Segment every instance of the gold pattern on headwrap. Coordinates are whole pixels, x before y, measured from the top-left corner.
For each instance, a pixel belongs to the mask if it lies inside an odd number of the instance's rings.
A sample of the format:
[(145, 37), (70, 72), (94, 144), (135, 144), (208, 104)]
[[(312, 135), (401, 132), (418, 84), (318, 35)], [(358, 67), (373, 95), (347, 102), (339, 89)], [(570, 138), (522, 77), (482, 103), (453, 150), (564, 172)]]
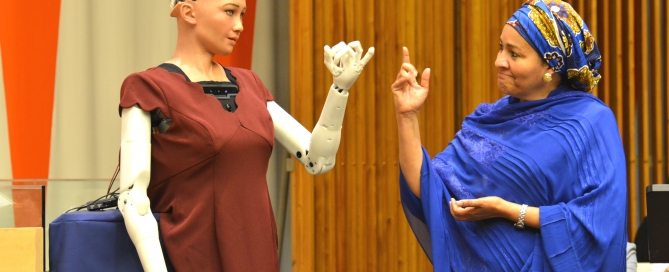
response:
[(550, 46), (555, 47), (559, 47), (558, 38), (554, 30), (553, 24), (549, 17), (545, 15), (541, 9), (535, 6), (530, 6), (529, 17), (537, 27), (546, 41), (547, 41)]
[(565, 33), (561, 31), (560, 36), (562, 39), (563, 43), (565, 46), (565, 52), (564, 52), (567, 57), (570, 57), (572, 53), (572, 49), (573, 43), (572, 39), (569, 39)]
[(586, 90), (590, 91), (595, 88), (601, 78), (601, 74), (594, 75), (592, 70), (586, 65), (578, 69), (567, 69), (567, 78), (571, 81), (575, 81), (585, 86)]
[(553, 12), (554, 16), (558, 17), (569, 26), (572, 31), (577, 34), (580, 34), (581, 30), (581, 27), (584, 23), (582, 19), (574, 9), (571, 5), (567, 5), (560, 0), (545, 0), (544, 3), (550, 8), (554, 6), (560, 7), (557, 12)]
[(586, 55), (591, 53), (594, 48), (595, 44), (595, 39), (589, 31), (583, 31), (584, 40), (584, 44), (582, 46), (583, 50)]

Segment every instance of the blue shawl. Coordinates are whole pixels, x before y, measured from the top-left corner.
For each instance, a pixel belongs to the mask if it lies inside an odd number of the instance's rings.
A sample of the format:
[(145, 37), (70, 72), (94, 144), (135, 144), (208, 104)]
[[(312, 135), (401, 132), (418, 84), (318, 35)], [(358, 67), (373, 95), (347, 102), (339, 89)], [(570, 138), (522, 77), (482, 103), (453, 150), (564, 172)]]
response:
[[(435, 271), (621, 271), (625, 270), (626, 222), (626, 166), (622, 144), (614, 115), (606, 105), (590, 93), (568, 89), (564, 86), (552, 92), (546, 99), (526, 102), (507, 96), (492, 104), (482, 104), (464, 120), (461, 129), (445, 150), (431, 160), (424, 148), (420, 180), (421, 198), (415, 197), (409, 189), (403, 175), (400, 175), (400, 190), (406, 216), (421, 245), (432, 262)], [(540, 208), (540, 229), (514, 229), (513, 222), (503, 219), (492, 219), (474, 222), (456, 221), (449, 212), (449, 199), (472, 199), (486, 196), (498, 196), (508, 201)]]

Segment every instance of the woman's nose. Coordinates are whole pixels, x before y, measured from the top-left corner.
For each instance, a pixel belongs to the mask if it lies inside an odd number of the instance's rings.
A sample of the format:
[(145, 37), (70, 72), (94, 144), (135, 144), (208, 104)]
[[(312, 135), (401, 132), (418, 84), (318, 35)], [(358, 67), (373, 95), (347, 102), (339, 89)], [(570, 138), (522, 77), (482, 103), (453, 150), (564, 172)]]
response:
[(500, 68), (508, 68), (508, 63), (505, 57), (504, 57), (502, 52), (500, 52), (499, 54), (498, 52), (495, 62), (495, 67)]

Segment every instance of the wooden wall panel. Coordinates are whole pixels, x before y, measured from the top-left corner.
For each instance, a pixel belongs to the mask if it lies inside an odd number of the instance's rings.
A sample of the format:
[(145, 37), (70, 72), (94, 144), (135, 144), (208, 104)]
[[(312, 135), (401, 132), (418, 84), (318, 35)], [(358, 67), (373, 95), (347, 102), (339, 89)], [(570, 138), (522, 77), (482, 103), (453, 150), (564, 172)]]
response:
[(650, 149), (655, 162), (652, 183), (660, 182), (667, 179), (665, 164), (666, 164), (665, 150), (666, 142), (662, 141), (666, 138), (666, 125), (663, 117), (666, 111), (666, 105), (664, 98), (666, 95), (666, 82), (667, 78), (662, 74), (663, 66), (661, 61), (652, 61), (655, 60), (662, 60), (662, 56), (665, 54), (666, 46), (659, 37), (662, 37), (663, 25), (665, 29), (668, 24), (662, 24), (662, 0), (652, 0), (651, 7), (650, 37), (654, 37), (651, 41), (648, 63), (652, 64), (652, 69), (649, 80), (652, 92), (651, 99), (653, 110), (651, 114), (651, 126), (650, 128), (653, 132), (653, 137)]
[[(394, 145), (393, 138), (396, 133), (394, 118), (380, 118), (370, 126), (382, 136), (377, 139), (376, 155), (378, 159), (376, 171), (377, 178), (376, 182), (378, 195), (377, 204), (378, 209), (376, 219), (377, 231), (375, 243), (378, 250), (377, 257), (378, 264), (377, 271), (392, 271), (399, 267), (400, 253), (404, 249), (408, 248), (405, 243), (408, 239), (400, 239), (405, 236), (398, 235), (400, 218), (398, 213), (399, 203), (394, 196), (399, 194), (396, 186), (391, 186), (388, 182), (396, 173), (397, 166), (396, 164), (397, 150), (393, 148), (386, 148)], [(399, 37), (399, 27), (402, 23), (397, 20), (405, 13), (397, 9), (395, 4), (388, 1), (374, 1), (375, 18), (373, 28), (390, 30), (375, 35), (382, 38), (375, 39), (374, 45), (377, 49), (376, 54), (370, 64), (375, 65), (373, 70), (366, 68), (365, 73), (372, 71), (373, 76), (384, 75), (369, 83), (382, 85), (391, 83), (385, 75), (391, 75), (397, 72), (392, 68), (398, 63), (396, 55)], [(393, 111), (392, 100), (388, 93), (389, 89), (372, 87), (371, 89), (364, 90), (367, 95), (373, 95), (376, 103), (378, 113), (388, 113)]]
[[(316, 177), (308, 175), (297, 162), (292, 177), (292, 251), (294, 271), (431, 271), (431, 266), (408, 226), (399, 200), (397, 135), (393, 103), (390, 87), (401, 64), (401, 47), (408, 46), (412, 62), (421, 73), (426, 66), (432, 69), (430, 93), (420, 118), (423, 142), (432, 156), (441, 151), (460, 127), (462, 121), (479, 103), (494, 101), (502, 95), (497, 89), (494, 63), (498, 48), (498, 40), (503, 24), (525, 0), (403, 0), (393, 1), (371, 0), (366, 1), (344, 0), (291, 0), (291, 69), (291, 113), (308, 128), (312, 128), (318, 117), (332, 79), (322, 62), (323, 46), (341, 41), (361, 40), (363, 47), (376, 46), (376, 54), (351, 90), (336, 167), (332, 172)], [(666, 93), (669, 57), (666, 51), (669, 34), (667, 14), (669, 7), (664, 1), (575, 0), (571, 2), (590, 27), (602, 53), (603, 64), (600, 71), (604, 78), (593, 92), (610, 106), (617, 118), (627, 157), (629, 216), (628, 230), (632, 241), (645, 212), (645, 185), (666, 182), (669, 165), (666, 161), (669, 150), (667, 129), (669, 97)]]
[[(654, 38), (662, 41), (663, 45), (660, 50), (663, 54), (664, 58), (659, 53), (655, 61), (663, 61), (662, 68), (664, 72), (662, 91), (664, 96), (664, 100), (662, 120), (664, 135), (663, 139), (664, 147), (664, 158), (669, 160), (669, 148), (667, 131), (669, 130), (668, 124), (669, 114), (669, 96), (667, 93), (667, 89), (669, 89), (669, 83), (666, 81), (669, 80), (669, 54), (666, 49), (669, 48), (669, 5), (664, 1), (660, 1), (664, 5), (663, 14), (664, 22), (661, 22), (657, 27), (661, 29), (664, 28), (664, 34), (662, 39), (660, 36)], [(665, 162), (664, 173), (664, 178), (656, 180), (657, 183), (666, 183), (669, 178), (669, 162)]]
[(602, 81), (594, 93), (610, 106), (618, 118), (619, 128), (624, 142), (627, 159), (629, 216), (628, 226), (630, 241), (635, 238), (637, 229), (646, 216), (645, 188), (651, 183), (666, 183), (669, 169), (666, 160), (669, 150), (667, 144), (667, 108), (668, 102), (667, 91), (667, 46), (667, 3), (657, 0), (649, 1), (591, 1), (581, 0), (577, 4), (589, 2), (597, 11), (591, 12), (585, 4), (584, 20), (591, 26), (596, 25), (594, 33), (603, 54)]
[[(638, 75), (635, 71), (641, 67), (636, 63), (638, 48), (635, 43), (637, 42), (637, 36), (635, 32), (635, 10), (634, 1), (622, 1), (619, 8), (622, 9), (622, 17), (625, 22), (623, 26), (622, 30), (625, 35), (621, 40), (623, 53), (622, 56), (622, 66), (624, 77), (620, 77), (623, 81), (623, 85), (619, 88), (621, 97), (623, 97), (624, 114), (623, 123), (624, 130), (623, 137), (627, 142), (626, 146), (628, 157), (628, 179), (631, 184), (639, 184), (639, 180), (643, 163), (640, 153), (639, 138), (639, 126), (640, 116), (635, 116), (638, 111), (638, 103), (637, 93), (629, 90), (634, 90), (637, 85)], [(628, 186), (628, 199), (637, 198), (641, 191), (639, 186)], [(631, 202), (630, 208), (638, 209), (638, 202)], [(635, 218), (629, 218), (632, 224), (637, 225), (639, 221)]]
[[(650, 88), (650, 81), (651, 69), (649, 55), (650, 48), (649, 43), (649, 31), (641, 31), (644, 29), (650, 30), (648, 17), (650, 19), (648, 1), (629, 1), (636, 3), (635, 8), (638, 14), (635, 18), (635, 27), (634, 32), (638, 33), (639, 38), (635, 42), (635, 61), (638, 61), (639, 69), (638, 67), (639, 76), (633, 89), (636, 90), (647, 90), (640, 92), (635, 92), (640, 100), (638, 104), (640, 106), (639, 111), (641, 117), (637, 119), (640, 123), (637, 130), (639, 138), (639, 156), (641, 161), (640, 166), (639, 192), (643, 193), (645, 188), (650, 185), (652, 162), (650, 149), (651, 143), (651, 135), (650, 116), (652, 112), (650, 105), (650, 96), (653, 92)], [(645, 206), (644, 201), (640, 205)]]
[[(311, 21), (314, 16), (313, 1), (291, 1), (290, 31), (292, 35), (290, 45), (290, 55), (291, 67), (300, 67), (292, 70), (290, 76), (291, 113), (306, 127), (313, 127), (314, 123), (313, 110), (313, 99), (314, 93), (306, 90), (313, 90), (315, 78), (314, 73), (314, 59), (317, 55), (313, 54), (315, 46), (313, 42), (314, 38), (314, 22)], [(293, 265), (293, 271), (315, 271), (315, 239), (314, 178), (304, 171), (295, 171), (291, 176), (291, 230)], [(299, 33), (299, 39), (295, 38)]]

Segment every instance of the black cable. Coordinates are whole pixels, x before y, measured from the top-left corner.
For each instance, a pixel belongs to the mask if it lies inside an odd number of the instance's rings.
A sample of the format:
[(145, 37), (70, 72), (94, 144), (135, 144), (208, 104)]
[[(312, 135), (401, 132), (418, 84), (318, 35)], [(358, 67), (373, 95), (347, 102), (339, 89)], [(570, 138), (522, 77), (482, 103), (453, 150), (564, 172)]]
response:
[(120, 171), (120, 162), (121, 150), (119, 149), (117, 165), (113, 175), (109, 183), (107, 190), (107, 194), (110, 194), (110, 191), (114, 183), (117, 178)]
[(64, 212), (66, 213), (74, 211), (79, 211), (83, 209), (90, 211), (96, 211), (103, 210), (109, 208), (117, 207), (118, 196), (118, 192), (119, 188), (117, 188), (112, 191), (111, 189), (114, 183), (117, 178), (120, 171), (120, 149), (119, 152), (119, 161), (113, 174), (109, 182), (107, 190), (105, 195), (99, 197), (92, 201), (90, 201), (85, 204), (72, 208)]
[(117, 193), (118, 189), (110, 193), (99, 197), (92, 201), (87, 202), (87, 203), (70, 209), (64, 212), (66, 213), (74, 211), (79, 211), (83, 209), (86, 209), (90, 211), (95, 211), (115, 207), (117, 206), (116, 202), (117, 202), (119, 193)]

